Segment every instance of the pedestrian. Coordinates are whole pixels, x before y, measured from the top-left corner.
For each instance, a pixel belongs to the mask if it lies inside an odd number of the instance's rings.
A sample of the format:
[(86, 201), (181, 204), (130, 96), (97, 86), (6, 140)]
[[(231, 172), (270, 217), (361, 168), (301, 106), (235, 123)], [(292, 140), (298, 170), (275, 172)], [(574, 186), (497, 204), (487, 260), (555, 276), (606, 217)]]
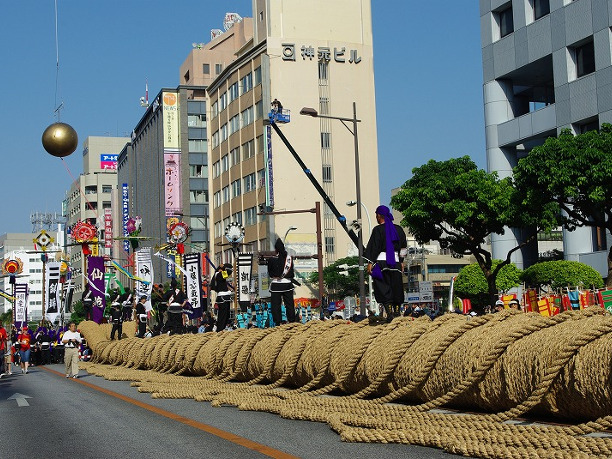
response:
[(403, 267), (403, 258), (406, 254), (407, 242), (405, 232), (400, 226), (393, 223), (393, 216), (388, 206), (380, 205), (375, 212), (378, 225), (373, 228), (370, 238), (364, 252), (364, 256), (368, 261), (367, 270), (372, 277), (375, 297), (377, 302), (383, 306), (387, 316), (387, 322), (391, 321), (397, 313), (399, 316), (399, 309), (404, 300), (403, 279), (402, 275)]
[(273, 320), (276, 325), (280, 325), (282, 321), (282, 309), (281, 304), (284, 303), (286, 309), (287, 321), (291, 323), (296, 321), (294, 298), (294, 266), (292, 258), (286, 250), (282, 240), (278, 238), (275, 244), (276, 256), (268, 259), (268, 271), (270, 278), (271, 307)]
[(80, 334), (77, 330), (75, 322), (69, 322), (69, 330), (63, 333), (62, 342), (65, 348), (64, 355), (64, 359), (66, 374), (66, 378), (78, 378), (78, 372), (79, 348), (83, 340)]
[(27, 374), (30, 360), (31, 348), (31, 336), (29, 330), (27, 326), (23, 326), (22, 332), (18, 335), (17, 340), (19, 347), (20, 365), (22, 374)]
[(146, 332), (147, 320), (147, 314), (145, 304), (147, 300), (147, 296), (141, 296), (137, 304), (135, 309), (135, 313), (138, 324), (138, 332), (137, 336), (140, 338), (144, 338)]
[(122, 312), (120, 308), (120, 303), (114, 301), (111, 305), (111, 314), (110, 319), (111, 317), (112, 327), (110, 337), (111, 341), (115, 339), (115, 333), (118, 333), (118, 339), (121, 340), (122, 338), (122, 327), (123, 317)]
[(90, 289), (88, 282), (84, 288), (82, 295), (82, 302), (85, 318), (85, 320), (93, 320), (92, 316), (93, 304), (94, 301), (93, 294)]
[(216, 271), (211, 280), (210, 287), (216, 294), (216, 300), (218, 307), (216, 326), (216, 331), (219, 332), (224, 331), (227, 325), (229, 320), (232, 297), (229, 280), (232, 270), (231, 264), (223, 264), (218, 266)]
[(2, 322), (0, 322), (0, 378), (6, 374), (10, 373), (10, 363), (8, 371), (5, 367), (5, 355), (7, 348), (8, 339), (8, 335), (6, 330), (3, 326)]

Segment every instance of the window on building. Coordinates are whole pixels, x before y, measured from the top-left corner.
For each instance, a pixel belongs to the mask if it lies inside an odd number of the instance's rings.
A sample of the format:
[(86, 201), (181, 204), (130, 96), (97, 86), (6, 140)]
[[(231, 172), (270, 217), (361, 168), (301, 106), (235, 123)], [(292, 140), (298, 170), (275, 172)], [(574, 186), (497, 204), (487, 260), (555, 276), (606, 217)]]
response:
[(222, 111), (226, 109), (227, 107), (227, 94), (225, 91), (220, 97), (219, 99), (220, 111)]
[(230, 117), (229, 128), (229, 135), (233, 134), (233, 133), (238, 131), (240, 128), (240, 119), (238, 115), (236, 115), (231, 118)]
[(331, 147), (331, 133), (325, 132), (321, 132), (321, 148), (326, 149), (332, 148)]
[(208, 191), (206, 190), (191, 190), (189, 191), (190, 199), (190, 203), (195, 204), (204, 204), (208, 202)]
[(215, 63), (215, 71), (216, 75), (219, 75), (223, 70), (223, 64), (221, 64), (217, 63), (216, 65)]
[(257, 171), (257, 177), (258, 187), (263, 188), (261, 187), (265, 187), (266, 181), (266, 173), (265, 169), (261, 169)]
[(215, 118), (218, 114), (218, 102), (216, 101), (211, 105), (212, 118)]
[(103, 209), (111, 209), (112, 207), (112, 203), (109, 201), (103, 201), (102, 206)]
[(205, 139), (192, 139), (188, 140), (189, 152), (196, 153), (206, 153), (207, 151), (207, 140)]
[(217, 131), (213, 133), (212, 138), (212, 147), (215, 148), (219, 146), (219, 131)]
[(191, 165), (189, 166), (190, 172), (190, 177), (193, 178), (207, 178), (208, 174), (207, 165)]
[(102, 193), (111, 193), (113, 188), (113, 186), (111, 185), (102, 185)]
[(263, 107), (263, 101), (261, 100), (255, 103), (255, 119), (259, 119), (263, 118), (264, 114)]
[(320, 80), (327, 80), (328, 78), (328, 66), (327, 62), (319, 62), (318, 65), (318, 75)]
[(573, 51), (576, 69), (576, 77), (579, 78), (583, 76), (595, 72), (595, 54), (593, 41), (592, 40), (573, 48)]
[(97, 192), (97, 186), (95, 185), (85, 186), (85, 194), (96, 194)]
[(251, 173), (251, 174), (246, 175), (243, 180), (244, 182), (244, 192), (246, 193), (252, 191), (256, 189), (256, 180), (255, 173)]
[(239, 94), (239, 89), (238, 82), (235, 82), (230, 86), (228, 91), (229, 93), (229, 98), (228, 103), (230, 103), (234, 100), (238, 98)]
[(265, 146), (264, 141), (264, 137), (265, 136), (261, 135), (256, 138), (256, 151), (258, 154), (262, 154), (264, 152)]
[(550, 0), (532, 0), (532, 4), (534, 16), (534, 20), (537, 20), (542, 17), (546, 15), (550, 14)]
[[(242, 225), (243, 222), (242, 217), (242, 213), (240, 210), (239, 212), (233, 213), (232, 216), (232, 221)], [(244, 247), (242, 247), (243, 252), (244, 251)]]
[(206, 118), (205, 114), (191, 114), (193, 115), (188, 115), (188, 127), (205, 127), (206, 125)]
[(329, 98), (323, 97), (321, 97), (319, 101), (319, 113), (322, 114), (329, 114)]
[(223, 203), (225, 203), (229, 201), (230, 199), (230, 191), (229, 186), (226, 186), (222, 188), (222, 195)]
[(189, 82), (190, 75), (189, 71), (187, 71), (184, 76), (184, 78), (185, 82)]
[(215, 238), (221, 237), (223, 234), (222, 223), (220, 222), (216, 222), (214, 226), (214, 234)]
[(210, 73), (210, 64), (208, 63), (204, 63), (203, 66), (203, 74), (205, 75), (209, 75)]
[(254, 84), (255, 86), (261, 84), (262, 80), (262, 77), (261, 68), (259, 65), (254, 71)]
[(249, 91), (253, 88), (253, 78), (252, 73), (249, 73), (243, 77), (240, 82), (240, 94), (244, 94)]
[(598, 117), (594, 117), (587, 120), (584, 120), (580, 122), (574, 123), (572, 124), (575, 134), (583, 134), (590, 131), (599, 130), (599, 121)]
[(246, 127), (254, 121), (253, 116), (253, 106), (251, 106), (241, 112), (241, 121), (242, 127)]
[(254, 156), (255, 153), (254, 148), (254, 142), (255, 141), (251, 140), (247, 142), (246, 142), (242, 145), (243, 159), (243, 161), (250, 158)]
[(190, 220), (190, 228), (197, 230), (207, 230), (208, 228), (208, 223), (207, 219), (203, 216), (199, 217), (191, 217)]
[(245, 209), (244, 213), (245, 225), (253, 225), (257, 223), (257, 214), (256, 207), (250, 207), (252, 208)]
[(241, 192), (241, 181), (239, 178), (231, 183), (232, 191), (232, 198), (234, 198), (240, 196)]
[(322, 178), (323, 182), (328, 182), (326, 183), (332, 182), (332, 166), (330, 165), (323, 165), (322, 168)]
[(326, 253), (334, 253), (335, 251), (334, 237), (330, 237), (326, 236), (325, 239), (325, 249)]
[(213, 206), (216, 208), (220, 206), (221, 204), (221, 193), (222, 192), (218, 191), (214, 193), (213, 198)]
[(229, 168), (229, 158), (227, 154), (221, 158), (221, 173), (226, 172)]
[(240, 161), (240, 149), (241, 148), (237, 147), (230, 151), (230, 165), (233, 166), (237, 165)]
[(216, 161), (213, 165), (213, 178), (215, 178), (219, 177), (220, 173), (220, 161)]
[(228, 127), (227, 123), (226, 123), (222, 125), (220, 129), (220, 141), (221, 143), (227, 140), (228, 136)]
[(499, 34), (499, 38), (503, 38), (514, 31), (513, 20), (513, 12), (511, 2), (509, 2), (501, 8), (494, 13)]

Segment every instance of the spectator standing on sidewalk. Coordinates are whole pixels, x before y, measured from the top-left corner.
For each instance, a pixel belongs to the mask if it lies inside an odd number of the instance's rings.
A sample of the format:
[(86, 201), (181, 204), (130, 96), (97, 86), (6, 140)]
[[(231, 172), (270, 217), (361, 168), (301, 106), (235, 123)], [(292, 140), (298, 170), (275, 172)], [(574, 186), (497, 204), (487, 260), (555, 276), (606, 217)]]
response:
[(78, 352), (82, 339), (81, 334), (77, 331), (75, 322), (69, 322), (69, 330), (65, 332), (62, 338), (62, 342), (64, 345), (65, 350), (64, 355), (64, 360), (66, 372), (66, 378), (72, 377), (73, 378), (78, 378), (78, 364), (79, 356)]
[(5, 367), (5, 361), (4, 354), (6, 354), (8, 337), (6, 329), (3, 326), (2, 322), (0, 322), (0, 377), (1, 377), (10, 372), (10, 363), (8, 370)]

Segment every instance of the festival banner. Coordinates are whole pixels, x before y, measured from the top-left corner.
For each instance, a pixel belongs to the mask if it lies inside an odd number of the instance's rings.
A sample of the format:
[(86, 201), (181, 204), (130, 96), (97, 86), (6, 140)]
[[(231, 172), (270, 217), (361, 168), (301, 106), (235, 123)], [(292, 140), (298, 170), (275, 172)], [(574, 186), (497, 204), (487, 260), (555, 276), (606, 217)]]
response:
[(108, 208), (104, 210), (104, 226), (105, 230), (104, 234), (105, 244), (105, 248), (112, 248), (112, 209)]
[(180, 182), (180, 154), (176, 153), (164, 153), (164, 179), (165, 201), (165, 216), (172, 216), (182, 213), (181, 189)]
[(151, 249), (150, 247), (143, 247), (135, 250), (136, 267), (136, 271), (138, 274), (138, 278), (143, 280), (136, 283), (136, 299), (139, 300), (142, 296), (146, 296), (147, 300), (145, 306), (147, 312), (152, 310), (151, 298), (153, 282), (153, 271)]
[(250, 290), (252, 273), (253, 255), (252, 253), (238, 253), (238, 274), (239, 302), (242, 308), (250, 304)]
[(537, 291), (533, 289), (530, 289), (525, 292), (524, 297), (525, 308), (526, 312), (531, 312), (536, 311), (538, 310), (537, 303), (538, 300)]
[(70, 278), (65, 285), (64, 300), (63, 306), (64, 312), (71, 312), (72, 308), (72, 302), (74, 290), (74, 285), (71, 278)]
[(539, 311), (541, 315), (546, 316), (548, 317), (553, 315), (552, 312), (550, 304), (548, 300), (548, 298), (543, 298), (537, 302), (538, 307), (538, 311)]
[(190, 319), (202, 317), (205, 304), (202, 300), (202, 286), (201, 263), (201, 255), (198, 253), (184, 254), (184, 265), (186, 274), (184, 278), (184, 285), (188, 301), (191, 305), (192, 311), (189, 315)]
[(106, 301), (104, 291), (105, 287), (104, 282), (104, 278), (105, 270), (103, 257), (93, 257), (91, 256), (87, 258), (87, 273), (88, 279), (94, 299), (92, 314), (93, 321), (97, 323), (101, 323), (106, 305)]
[[(129, 218), (129, 189), (127, 183), (122, 183), (122, 218), (123, 236), (127, 237), (129, 234), (127, 230), (127, 225)], [(123, 245), (124, 251), (129, 254), (130, 248), (130, 243), (128, 240), (124, 240)]]
[(60, 285), (60, 270), (61, 262), (48, 262), (46, 265), (46, 282), (44, 287), (46, 291), (44, 309), (45, 307), (45, 316), (49, 321), (54, 322), (59, 313), (60, 299), (59, 294), (61, 290)]
[(503, 301), (505, 310), (506, 309), (509, 309), (509, 302), (514, 299), (516, 299), (516, 294), (503, 294), (505, 295), (501, 295), (501, 300)]
[(612, 313), (612, 290), (605, 290), (599, 292), (600, 299), (600, 303), (608, 312)]
[(23, 326), (27, 325), (27, 308), (28, 288), (28, 284), (15, 283), (14, 286), (14, 294), (15, 300), (13, 308), (13, 313), (14, 323), (19, 331)]

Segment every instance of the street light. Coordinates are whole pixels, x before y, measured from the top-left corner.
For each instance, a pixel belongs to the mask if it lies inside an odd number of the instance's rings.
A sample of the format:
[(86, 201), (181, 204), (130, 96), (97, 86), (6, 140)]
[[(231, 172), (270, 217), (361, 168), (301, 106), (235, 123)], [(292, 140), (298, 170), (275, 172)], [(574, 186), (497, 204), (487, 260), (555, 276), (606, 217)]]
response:
[[(373, 311), (376, 305), (375, 300), (373, 293), (372, 277), (368, 275), (368, 289), (370, 301), (370, 307)], [(366, 214), (368, 222), (369, 235), (373, 234), (372, 233), (372, 226), (370, 214), (367, 208), (363, 202), (361, 202), (361, 206), (364, 210)], [(346, 202), (346, 205), (350, 207), (356, 206), (358, 201), (352, 200)]]
[(291, 231), (297, 230), (298, 228), (294, 226), (290, 226), (285, 233), (285, 234), (283, 238), (283, 244), (285, 243), (288, 233)]
[[(357, 232), (359, 259), (359, 281), (360, 303), (360, 310), (363, 315), (366, 315), (364, 277), (363, 242), (363, 238), (361, 228), (361, 204), (360, 171), (357, 123), (362, 121), (357, 119), (356, 110), (356, 103), (353, 102), (353, 118), (340, 117), (320, 114), (314, 108), (304, 107), (300, 110), (299, 114), (314, 117), (339, 120), (354, 137), (355, 165), (356, 187), (356, 201), (358, 205), (357, 210), (357, 223), (359, 227)], [(345, 123), (352, 122), (352, 129)]]

